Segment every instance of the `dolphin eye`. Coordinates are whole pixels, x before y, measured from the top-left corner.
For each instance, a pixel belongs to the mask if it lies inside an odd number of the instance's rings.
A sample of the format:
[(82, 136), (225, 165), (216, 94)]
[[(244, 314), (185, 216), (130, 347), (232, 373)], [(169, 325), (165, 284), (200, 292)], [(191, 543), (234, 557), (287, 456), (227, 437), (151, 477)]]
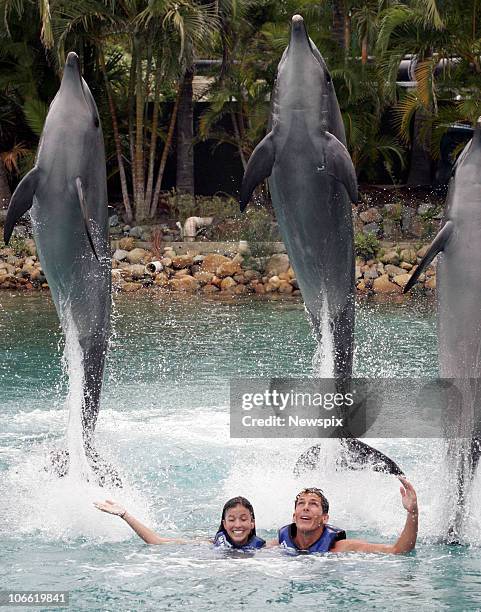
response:
[(94, 120), (94, 123), (95, 127), (99, 127), (100, 123), (99, 120), (100, 119), (96, 116)]
[(329, 73), (327, 71), (326, 73), (326, 81), (329, 85), (330, 83), (331, 85), (332, 79)]

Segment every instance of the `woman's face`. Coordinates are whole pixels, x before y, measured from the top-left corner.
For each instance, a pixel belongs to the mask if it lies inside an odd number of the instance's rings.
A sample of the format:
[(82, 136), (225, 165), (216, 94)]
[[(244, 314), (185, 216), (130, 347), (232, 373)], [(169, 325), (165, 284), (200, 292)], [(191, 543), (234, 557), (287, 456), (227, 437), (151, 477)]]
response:
[(250, 532), (254, 529), (255, 523), (249, 510), (240, 504), (237, 504), (236, 506), (227, 510), (223, 522), (223, 526), (226, 532), (234, 543), (238, 545), (242, 545), (248, 542)]

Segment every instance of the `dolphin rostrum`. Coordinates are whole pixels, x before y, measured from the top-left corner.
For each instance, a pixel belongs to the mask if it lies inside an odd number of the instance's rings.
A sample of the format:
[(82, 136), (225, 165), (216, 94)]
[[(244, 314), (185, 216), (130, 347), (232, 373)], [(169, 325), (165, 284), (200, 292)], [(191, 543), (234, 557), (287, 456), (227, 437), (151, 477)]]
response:
[[(272, 98), (270, 131), (254, 150), (246, 168), (240, 195), (241, 210), (245, 209), (256, 186), (267, 178), (279, 227), (317, 339), (332, 346), (333, 364), (332, 371), (325, 375), (342, 380), (349, 379), (352, 373), (355, 304), (354, 247), (351, 203), (358, 200), (356, 174), (346, 146), (345, 131), (331, 76), (319, 51), (309, 37), (302, 16), (294, 15), (292, 19), (290, 41), (280, 61)], [(374, 463), (392, 474), (402, 472), (390, 459), (360, 441), (345, 439), (345, 446), (363, 462), (369, 462), (376, 455)], [(306, 464), (315, 459), (315, 446), (309, 456), (301, 458)]]
[(15, 223), (30, 209), (34, 235), (40, 260), (50, 288), (62, 328), (69, 342), (73, 334), (77, 338), (82, 354), (83, 376), (83, 397), (81, 418), (86, 456), (95, 463), (99, 458), (93, 449), (93, 436), (99, 409), (101, 387), (110, 326), (111, 294), (111, 266), (108, 230), (106, 171), (103, 137), (97, 107), (88, 86), (81, 76), (78, 56), (72, 52), (67, 56), (60, 88), (50, 106), (39, 145), (34, 168), (20, 182), (11, 199), (4, 228), (5, 242), (9, 242)]
[(481, 245), (481, 117), (471, 140), (466, 146), (455, 164), (449, 186), (442, 226), (426, 254), (406, 285), (404, 291), (409, 291), (422, 273), (438, 254), (436, 281), (437, 301), (437, 322), (439, 371), (442, 378), (452, 379), (462, 398), (462, 403), (455, 417), (451, 417), (448, 453), (450, 467), (454, 470), (456, 482), (455, 489), (454, 509), (450, 518), (449, 537), (452, 541), (458, 541), (461, 532), (469, 486), (479, 461), (481, 446), (479, 417), (481, 392), (481, 268), (477, 259), (477, 247)]

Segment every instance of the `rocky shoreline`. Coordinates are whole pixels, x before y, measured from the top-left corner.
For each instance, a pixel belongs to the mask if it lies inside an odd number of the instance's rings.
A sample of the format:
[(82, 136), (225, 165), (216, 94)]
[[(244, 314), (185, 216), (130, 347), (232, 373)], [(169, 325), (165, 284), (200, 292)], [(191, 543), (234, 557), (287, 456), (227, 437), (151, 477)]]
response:
[[(133, 237), (125, 237), (116, 243), (112, 257), (112, 281), (114, 290), (120, 292), (135, 292), (147, 289), (169, 292), (194, 293), (209, 295), (253, 295), (271, 297), (292, 297), (300, 299), (300, 292), (294, 272), (285, 253), (278, 253), (254, 257), (247, 243), (234, 243), (224, 252), (201, 252), (210, 243), (182, 243), (184, 253), (176, 252), (175, 245), (156, 249), (139, 247)], [(395, 296), (401, 294), (412, 273), (426, 252), (428, 245), (414, 245), (406, 246), (393, 244), (381, 249), (376, 257), (368, 259), (357, 256), (355, 274), (358, 294), (368, 296), (379, 294)], [(37, 256), (34, 240), (28, 239), (23, 242), (21, 255), (12, 247), (0, 248), (0, 290), (36, 290), (49, 288)], [(436, 286), (435, 262), (421, 277), (415, 289), (418, 293), (432, 293)]]

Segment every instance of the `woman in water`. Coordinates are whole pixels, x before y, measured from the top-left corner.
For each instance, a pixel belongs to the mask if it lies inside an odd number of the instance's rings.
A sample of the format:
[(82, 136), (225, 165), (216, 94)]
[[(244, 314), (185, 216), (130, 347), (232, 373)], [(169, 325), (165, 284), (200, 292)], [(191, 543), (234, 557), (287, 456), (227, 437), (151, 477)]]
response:
[[(265, 546), (265, 541), (256, 535), (254, 511), (252, 505), (246, 498), (239, 496), (227, 501), (223, 508), (219, 528), (213, 540), (214, 547), (242, 550), (252, 550), (261, 548)], [(95, 502), (94, 504), (100, 511), (119, 516), (148, 544), (179, 543), (187, 543), (186, 540), (159, 537), (153, 530), (144, 525), (137, 519), (128, 513), (126, 509), (112, 500), (107, 500), (103, 502)]]

